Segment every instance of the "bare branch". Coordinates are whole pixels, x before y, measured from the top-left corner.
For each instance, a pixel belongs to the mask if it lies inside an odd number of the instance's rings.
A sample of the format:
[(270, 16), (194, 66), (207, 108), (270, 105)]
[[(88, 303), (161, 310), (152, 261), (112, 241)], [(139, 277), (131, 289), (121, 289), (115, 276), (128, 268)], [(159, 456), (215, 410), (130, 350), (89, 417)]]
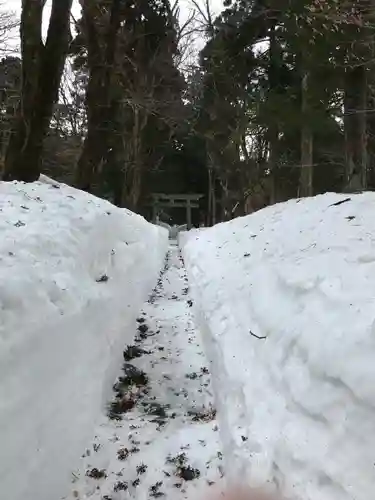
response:
[(204, 29), (209, 36), (213, 31), (213, 14), (211, 5), (210, 0), (204, 0), (203, 5), (197, 0), (190, 0), (195, 9), (198, 14), (197, 18), (200, 24)]
[(4, 57), (8, 54), (14, 54), (19, 52), (19, 34), (20, 20), (14, 12), (9, 10), (6, 2), (2, 1), (0, 4), (0, 55)]

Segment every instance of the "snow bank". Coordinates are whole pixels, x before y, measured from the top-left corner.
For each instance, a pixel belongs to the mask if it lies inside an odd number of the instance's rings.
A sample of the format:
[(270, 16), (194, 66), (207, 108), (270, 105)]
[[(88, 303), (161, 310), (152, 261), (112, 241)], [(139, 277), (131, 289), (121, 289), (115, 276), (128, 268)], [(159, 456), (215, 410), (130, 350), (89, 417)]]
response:
[(375, 194), (365, 193), (346, 199), (344, 195), (330, 194), (273, 206), (256, 213), (204, 231), (195, 231), (182, 236), (183, 250), (194, 294), (197, 317), (205, 337), (206, 348), (211, 361), (228, 479), (234, 482), (245, 480), (252, 485), (274, 483), (288, 498), (306, 500), (368, 500), (373, 497), (375, 485)]
[(167, 232), (148, 223), (141, 217), (97, 198), (64, 185), (45, 181), (32, 184), (0, 183), (0, 453), (0, 471), (1, 497), (16, 500), (34, 499), (43, 500), (59, 499), (69, 489), (72, 470), (90, 439), (118, 369), (124, 345), (132, 339), (136, 316), (141, 305), (154, 284), (167, 247)]

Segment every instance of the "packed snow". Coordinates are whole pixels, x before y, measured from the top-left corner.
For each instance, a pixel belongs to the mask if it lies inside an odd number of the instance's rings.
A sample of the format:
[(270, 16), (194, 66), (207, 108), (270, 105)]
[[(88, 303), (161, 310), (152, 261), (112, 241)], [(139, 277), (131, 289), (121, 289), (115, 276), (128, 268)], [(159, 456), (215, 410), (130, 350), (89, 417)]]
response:
[(372, 192), (354, 195), (328, 194), (309, 199), (292, 200), (212, 228), (186, 233), (181, 240), (194, 300), (197, 323), (203, 333), (206, 350), (210, 360), (226, 474), (229, 483), (274, 486), (287, 498), (302, 500), (367, 500), (373, 496), (375, 484), (375, 196)]
[(0, 183), (0, 367), (0, 471), (1, 497), (16, 500), (34, 499), (43, 500), (57, 499), (70, 489), (72, 468), (79, 463), (80, 454), (90, 440), (110, 394), (113, 382), (121, 364), (122, 346), (132, 338), (132, 333), (139, 310), (155, 282), (167, 249), (168, 241), (166, 230), (148, 223), (141, 217), (90, 195), (45, 178), (40, 182), (31, 184), (15, 183)]
[(108, 401), (108, 412), (103, 415), (88, 447), (82, 450), (81, 465), (72, 471), (72, 484), (69, 499), (114, 500), (132, 499), (143, 500), (161, 497), (179, 499), (196, 499), (213, 492), (220, 493), (222, 486), (222, 457), (209, 371), (201, 343), (200, 333), (195, 327), (192, 317), (192, 302), (189, 292), (185, 270), (176, 245), (172, 245), (156, 288), (144, 305), (137, 319), (138, 327), (133, 329), (132, 345), (123, 344), (124, 364), (114, 388), (113, 396)]
[(65, 500), (143, 500), (165, 496), (180, 499), (201, 498), (224, 489), (224, 482), (237, 486), (265, 486), (292, 500), (369, 500), (375, 487), (375, 309), (375, 194), (349, 195), (328, 194), (309, 199), (292, 200), (212, 228), (186, 232), (179, 238), (187, 270), (175, 244), (170, 246), (164, 268), (158, 277), (168, 246), (168, 231), (146, 222), (142, 217), (45, 177), (35, 184), (0, 183), (0, 421), (0, 479), (2, 496), (13, 499)]

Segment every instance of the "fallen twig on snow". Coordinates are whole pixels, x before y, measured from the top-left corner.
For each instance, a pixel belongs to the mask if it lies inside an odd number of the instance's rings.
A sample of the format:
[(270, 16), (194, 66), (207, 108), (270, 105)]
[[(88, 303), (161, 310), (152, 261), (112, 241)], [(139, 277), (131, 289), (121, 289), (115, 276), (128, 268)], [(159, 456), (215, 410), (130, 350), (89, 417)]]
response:
[(263, 340), (267, 338), (267, 336), (259, 336), (254, 333), (250, 330), (250, 334), (254, 337), (260, 340)]

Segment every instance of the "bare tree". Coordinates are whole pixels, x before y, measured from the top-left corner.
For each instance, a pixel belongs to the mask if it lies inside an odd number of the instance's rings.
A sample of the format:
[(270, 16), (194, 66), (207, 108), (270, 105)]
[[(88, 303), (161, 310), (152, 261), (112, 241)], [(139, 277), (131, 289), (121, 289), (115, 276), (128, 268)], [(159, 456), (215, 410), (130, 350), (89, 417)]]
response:
[[(132, 125), (129, 130), (124, 129), (124, 137), (126, 141), (122, 195), (121, 204), (135, 210), (138, 204), (141, 192), (141, 182), (145, 164), (148, 164), (152, 152), (144, 140), (144, 131), (153, 119), (169, 132), (165, 139), (168, 143), (183, 120), (183, 109), (180, 91), (182, 87), (182, 77), (175, 67), (169, 67), (170, 74), (167, 69), (169, 56), (167, 47), (159, 47), (148, 60), (148, 71), (137, 65), (136, 60), (131, 63), (135, 65), (134, 78), (131, 82), (125, 70), (122, 74), (122, 88), (124, 95), (122, 104), (131, 109), (133, 118)], [(163, 155), (153, 159), (153, 168), (157, 169), (163, 160)], [(161, 65), (166, 65), (166, 71), (157, 77), (156, 68)], [(168, 81), (168, 87), (163, 88)]]
[(10, 54), (18, 52), (18, 35), (17, 30), (19, 27), (20, 22), (14, 12), (10, 11), (7, 7), (7, 3), (3, 1), (4, 2), (0, 2), (0, 54), (4, 56)]
[(214, 15), (211, 2), (210, 0), (190, 0), (195, 10), (196, 28), (199, 28), (201, 33), (203, 33), (208, 36), (210, 36), (213, 34), (214, 22)]
[(212, 6), (211, 0), (190, 0), (190, 8), (181, 10), (179, 4), (179, 0), (176, 0), (174, 6), (179, 23), (178, 39), (179, 49), (179, 67), (186, 73), (196, 70), (199, 53), (204, 45), (204, 41), (212, 36), (214, 28), (214, 21), (216, 14)]
[(195, 9), (190, 9), (185, 18), (182, 18), (181, 10), (179, 0), (175, 0), (175, 2), (171, 8), (171, 14), (174, 19), (177, 30), (177, 36), (178, 52), (176, 55), (175, 63), (177, 68), (181, 69), (182, 71), (187, 72), (189, 69), (196, 61), (197, 52), (196, 39), (198, 32), (196, 24), (196, 13)]
[(65, 128), (67, 133), (79, 137), (83, 137), (87, 128), (86, 117), (86, 111), (84, 103), (85, 98), (84, 91), (87, 78), (85, 72), (81, 72), (73, 68), (72, 61), (68, 58), (66, 62), (59, 91), (59, 102), (55, 109), (54, 118), (57, 122), (59, 118), (63, 118)]

